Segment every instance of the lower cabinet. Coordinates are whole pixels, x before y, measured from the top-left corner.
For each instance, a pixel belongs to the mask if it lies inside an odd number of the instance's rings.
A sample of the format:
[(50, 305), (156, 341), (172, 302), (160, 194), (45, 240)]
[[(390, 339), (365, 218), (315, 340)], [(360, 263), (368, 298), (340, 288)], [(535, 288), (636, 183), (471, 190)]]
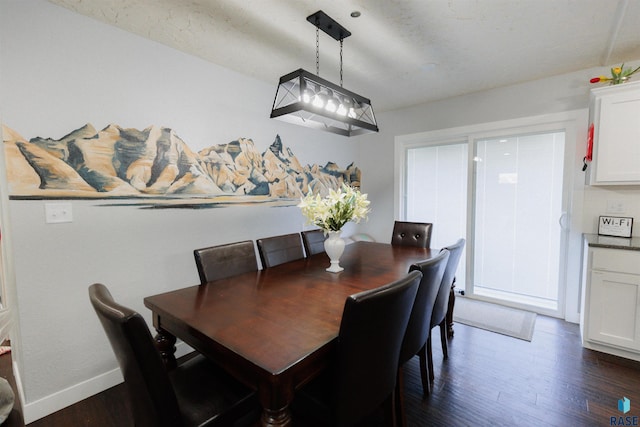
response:
[(599, 248), (589, 248), (587, 275), (583, 312), (583, 343), (585, 347), (633, 359), (640, 360), (640, 251)]

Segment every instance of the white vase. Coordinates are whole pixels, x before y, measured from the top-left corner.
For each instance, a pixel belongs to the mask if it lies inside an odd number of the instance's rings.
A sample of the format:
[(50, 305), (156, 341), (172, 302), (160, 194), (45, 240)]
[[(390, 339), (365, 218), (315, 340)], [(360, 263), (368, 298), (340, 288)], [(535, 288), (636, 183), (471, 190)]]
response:
[(344, 251), (345, 246), (345, 242), (340, 236), (341, 230), (337, 231), (328, 231), (328, 236), (324, 243), (325, 251), (329, 257), (331, 261), (331, 265), (325, 270), (327, 271), (336, 273), (344, 270), (344, 268), (339, 265), (339, 260)]

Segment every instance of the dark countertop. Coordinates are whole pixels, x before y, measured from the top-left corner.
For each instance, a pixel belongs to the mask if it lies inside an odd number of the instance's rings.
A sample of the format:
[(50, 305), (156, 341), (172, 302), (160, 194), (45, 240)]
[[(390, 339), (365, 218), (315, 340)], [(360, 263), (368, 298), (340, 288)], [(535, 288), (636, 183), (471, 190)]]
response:
[(633, 237), (629, 238), (605, 236), (594, 234), (584, 234), (584, 237), (590, 247), (631, 250), (640, 251), (640, 237)]

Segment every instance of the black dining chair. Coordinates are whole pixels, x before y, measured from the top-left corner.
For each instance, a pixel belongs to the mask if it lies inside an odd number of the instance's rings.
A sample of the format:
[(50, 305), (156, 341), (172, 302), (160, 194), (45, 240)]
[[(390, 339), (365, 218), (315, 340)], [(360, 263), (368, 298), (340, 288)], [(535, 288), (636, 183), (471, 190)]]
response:
[(263, 268), (267, 268), (288, 262), (304, 258), (305, 256), (300, 234), (298, 233), (288, 234), (259, 239), (256, 241)]
[(391, 242), (392, 245), (405, 246), (410, 246), (426, 248), (430, 248), (431, 235), (433, 226), (432, 223), (413, 222), (399, 221), (395, 221), (394, 224)]
[(315, 254), (325, 252), (324, 244), (326, 237), (323, 230), (319, 229), (303, 231), (301, 233), (303, 244), (305, 251), (307, 257)]
[(334, 426), (351, 426), (364, 421), (372, 414), (378, 414), (382, 409), (387, 426), (394, 424), (394, 396), (400, 350), (422, 274), (418, 271), (413, 271), (403, 278), (378, 288), (361, 292), (348, 297), (345, 303), (338, 336), (334, 347), (330, 367), (298, 392), (294, 401), (294, 416), (299, 415), (303, 425)]
[[(455, 273), (458, 267), (462, 252), (465, 245), (465, 239), (461, 238), (455, 244), (442, 248), (441, 251), (447, 250), (450, 254), (438, 292), (432, 315), (430, 333), (431, 336), (431, 329), (440, 326), (440, 332), (441, 344), (444, 358), (448, 359), (447, 330), (447, 324), (446, 317), (449, 306), (449, 301), (452, 285), (455, 279)], [(430, 336), (427, 342), (427, 351), (428, 365), (430, 381), (434, 382), (433, 360)]]
[(106, 333), (121, 369), (132, 412), (134, 424), (139, 427), (189, 427), (254, 425), (260, 415), (260, 407), (255, 393), (236, 381), (201, 355), (197, 355), (167, 372), (145, 321), (138, 313), (115, 302), (106, 286), (102, 284), (94, 284), (89, 287), (90, 300)]
[(251, 240), (238, 242), (208, 247), (194, 250), (194, 257), (201, 283), (202, 284), (212, 281), (226, 278), (251, 271), (257, 271), (258, 268), (254, 245)]
[(401, 426), (406, 425), (404, 414), (404, 404), (403, 400), (404, 384), (403, 366), (416, 355), (419, 355), (420, 370), (424, 395), (430, 394), (430, 386), (428, 372), (426, 347), (429, 336), (431, 318), (435, 302), (449, 257), (449, 252), (443, 249), (436, 257), (410, 265), (409, 271), (420, 271), (422, 276), (400, 351), (398, 374), (396, 386), (396, 407), (397, 423)]

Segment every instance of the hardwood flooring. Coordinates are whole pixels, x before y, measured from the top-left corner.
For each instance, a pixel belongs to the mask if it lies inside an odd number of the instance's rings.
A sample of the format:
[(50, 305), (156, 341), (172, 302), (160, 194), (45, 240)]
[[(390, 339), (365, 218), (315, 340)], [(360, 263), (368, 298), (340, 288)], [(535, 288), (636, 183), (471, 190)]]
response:
[(424, 400), (420, 392), (421, 388), (415, 362), (406, 379), (405, 396), (408, 408), (407, 415), (409, 425), (418, 426), (583, 426), (610, 425), (610, 418), (624, 415), (617, 410), (617, 400), (625, 396), (631, 400), (631, 410), (627, 415), (640, 415), (640, 363), (581, 348), (578, 325), (538, 315), (533, 340), (528, 342), (457, 324), (454, 338), (449, 341), (449, 359), (443, 362), (440, 349), (435, 349), (438, 335), (434, 334), (435, 383), (433, 393)]
[[(640, 416), (640, 363), (581, 348), (578, 325), (538, 315), (533, 341), (529, 342), (512, 338), (459, 324), (455, 324), (455, 337), (449, 341), (449, 359), (443, 362), (438, 329), (434, 329), (434, 347), (435, 381), (432, 394), (424, 399), (422, 395), (417, 358), (410, 361), (405, 371), (405, 395), (407, 423), (411, 426), (611, 426), (611, 417)], [(123, 389), (120, 385), (32, 423), (28, 427), (66, 427), (71, 426), (126, 427), (131, 425)], [(631, 411), (624, 415), (617, 410), (617, 401), (626, 396), (631, 402)], [(20, 417), (14, 415), (2, 427), (24, 427)], [(6, 376), (4, 356), (0, 356), (0, 374)]]

